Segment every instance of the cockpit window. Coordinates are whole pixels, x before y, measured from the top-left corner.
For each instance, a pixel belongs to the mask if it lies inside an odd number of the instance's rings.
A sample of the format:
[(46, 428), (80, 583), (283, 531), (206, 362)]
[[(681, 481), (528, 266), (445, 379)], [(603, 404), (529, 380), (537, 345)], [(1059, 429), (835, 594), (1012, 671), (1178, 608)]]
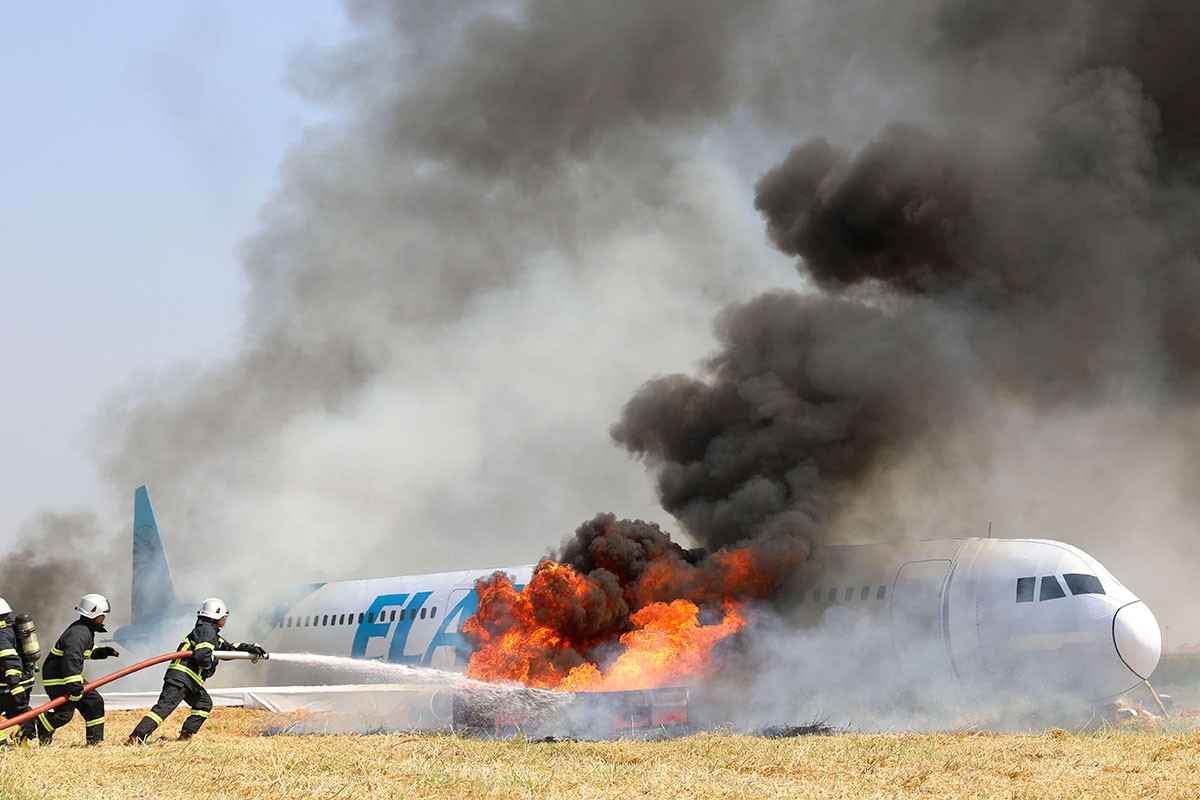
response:
[(1039, 599), (1043, 601), (1065, 597), (1065, 593), (1055, 576), (1049, 575), (1042, 578), (1040, 594)]
[(1023, 577), (1017, 579), (1016, 598), (1016, 602), (1032, 602), (1034, 598), (1035, 577)]
[(1063, 576), (1069, 589), (1073, 595), (1085, 594), (1106, 594), (1099, 579), (1095, 575), (1076, 573), (1068, 573)]

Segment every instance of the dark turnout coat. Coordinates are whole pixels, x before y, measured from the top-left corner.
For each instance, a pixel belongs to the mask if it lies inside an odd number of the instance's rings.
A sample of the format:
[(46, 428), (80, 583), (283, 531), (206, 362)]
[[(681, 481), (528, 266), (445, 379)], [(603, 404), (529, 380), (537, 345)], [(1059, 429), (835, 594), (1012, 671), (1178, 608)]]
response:
[(53, 687), (66, 687), (71, 689), (70, 694), (74, 696), (81, 692), (84, 683), (83, 670), (85, 660), (92, 658), (95, 634), (106, 631), (103, 625), (85, 617), (81, 617), (68, 626), (51, 649), (44, 663), (42, 673), (44, 686), (49, 690)]
[(220, 630), (215, 622), (200, 617), (195, 627), (179, 644), (178, 650), (193, 652), (191, 657), (172, 660), (165, 675), (165, 682), (181, 685), (193, 691), (202, 689), (206, 680), (213, 675), (217, 667), (218, 661), (214, 655), (215, 651), (234, 651), (251, 652), (257, 646), (253, 643), (228, 642), (220, 634)]

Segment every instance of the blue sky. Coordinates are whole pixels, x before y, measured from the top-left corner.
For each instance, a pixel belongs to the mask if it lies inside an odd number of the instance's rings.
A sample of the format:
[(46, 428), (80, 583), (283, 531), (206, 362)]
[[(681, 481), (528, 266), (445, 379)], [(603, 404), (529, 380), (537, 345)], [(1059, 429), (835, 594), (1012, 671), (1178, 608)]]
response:
[(304, 100), (289, 84), (289, 65), (311, 51), (336, 45), (347, 33), (341, 4), (269, 2), (194, 2), (151, 4), (5, 4), (0, 10), (0, 94), (4, 110), (0, 133), (0, 271), (0, 362), (6, 366), (0, 401), (0, 436), (6, 455), (0, 468), (0, 546), (12, 539), (21, 521), (43, 508), (111, 507), (115, 498), (103, 497), (89, 440), (91, 420), (107, 396), (134, 373), (158, 370), (182, 360), (212, 360), (231, 350), (240, 326), (243, 285), (238, 256), (239, 243), (255, 229), (257, 211), (271, 193), (282, 156), (304, 128), (327, 118), (327, 111)]

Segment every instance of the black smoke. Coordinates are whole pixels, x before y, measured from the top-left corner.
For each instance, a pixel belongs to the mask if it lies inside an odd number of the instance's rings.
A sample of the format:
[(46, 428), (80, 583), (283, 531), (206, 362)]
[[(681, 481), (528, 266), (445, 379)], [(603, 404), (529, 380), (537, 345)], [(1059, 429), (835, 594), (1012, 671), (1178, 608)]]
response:
[[(759, 536), (829, 537), (827, 524), (881, 472), (901, 464), (917, 449), (983, 423), (983, 408), (966, 409), (976, 399), (1046, 411), (1093, 409), (1134, 396), (1171, 408), (1196, 407), (1198, 349), (1200, 176), (1196, 104), (1184, 98), (1200, 73), (1190, 53), (1200, 41), (1197, 12), (1168, 3), (1065, 4), (948, 2), (936, 5), (931, 38), (921, 56), (944, 106), (926, 126), (896, 120), (856, 151), (820, 135), (801, 142), (757, 181), (755, 202), (771, 240), (819, 290), (815, 297), (776, 293), (728, 308), (716, 325), (720, 347), (696, 378), (678, 374), (652, 379), (628, 402), (612, 436), (651, 467), (663, 505), (701, 542), (719, 544)], [(990, 86), (997, 92), (995, 106), (979, 95)]]
[(707, 361), (703, 379), (674, 374), (649, 381), (628, 404), (611, 433), (620, 444), (641, 455), (655, 472), (662, 505), (706, 546), (717, 547), (757, 538), (810, 537), (837, 506), (841, 495), (851, 490), (890, 453), (895, 454), (936, 426), (953, 424), (964, 402), (963, 388), (951, 361), (919, 319), (898, 317), (860, 303), (776, 291), (725, 310), (716, 324), (722, 350)]

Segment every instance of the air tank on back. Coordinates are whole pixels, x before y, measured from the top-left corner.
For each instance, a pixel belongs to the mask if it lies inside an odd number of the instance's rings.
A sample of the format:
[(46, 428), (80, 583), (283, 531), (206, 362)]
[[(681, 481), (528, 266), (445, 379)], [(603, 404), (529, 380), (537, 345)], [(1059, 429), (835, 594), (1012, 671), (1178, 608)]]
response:
[(41, 651), (35, 625), (30, 615), (26, 613), (21, 613), (16, 615), (14, 619), (18, 646), (22, 659), (27, 666), (36, 666), (40, 659)]

